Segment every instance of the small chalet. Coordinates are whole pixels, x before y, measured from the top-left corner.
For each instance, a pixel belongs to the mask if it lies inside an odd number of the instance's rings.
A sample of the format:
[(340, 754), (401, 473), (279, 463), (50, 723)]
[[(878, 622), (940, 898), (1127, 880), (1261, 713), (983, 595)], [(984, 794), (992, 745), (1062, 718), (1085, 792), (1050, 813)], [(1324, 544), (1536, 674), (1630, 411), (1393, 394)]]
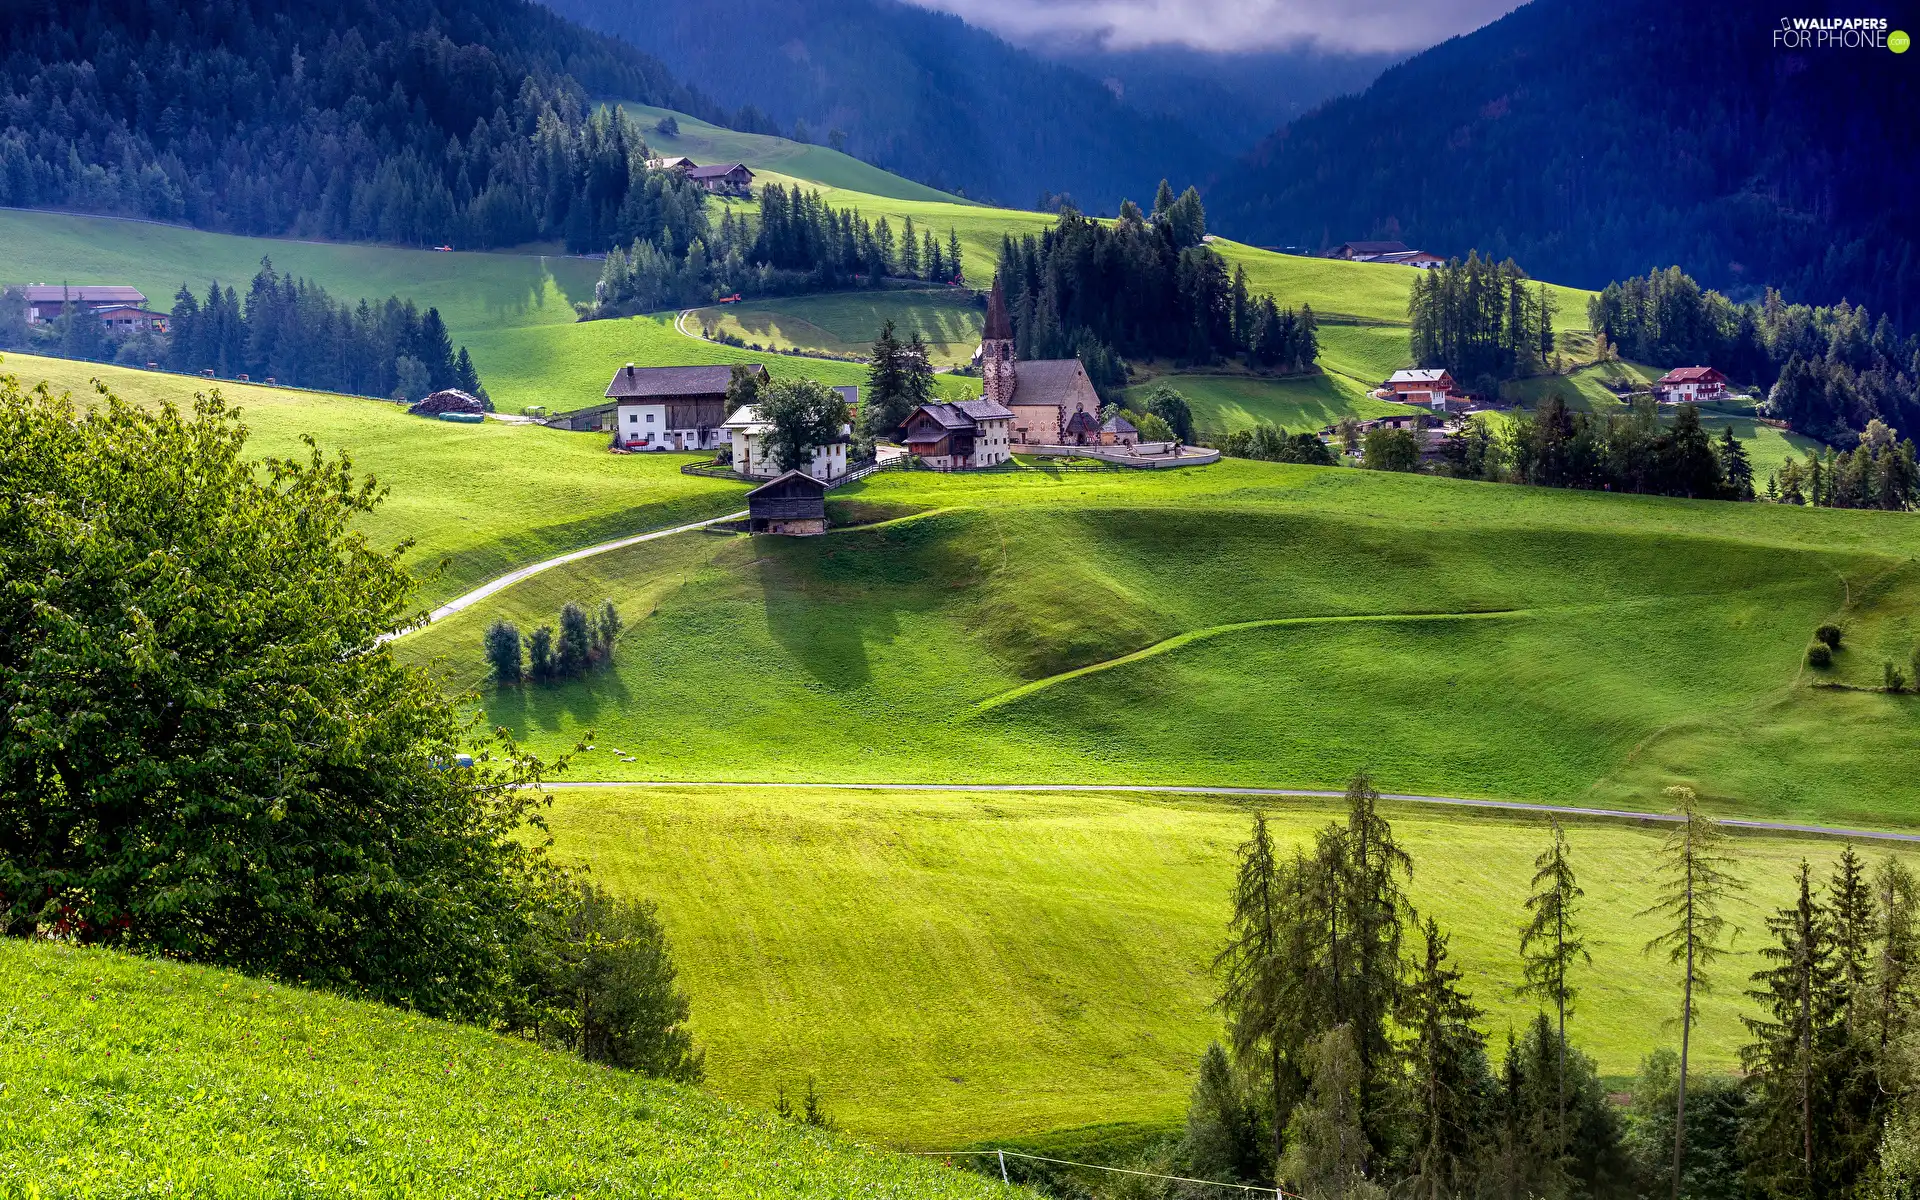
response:
[(993, 466), (1010, 460), (1012, 410), (989, 398), (957, 402), (925, 404), (915, 409), (903, 424), (903, 441), (909, 452), (919, 457), (927, 467), (943, 471)]
[(47, 285), (37, 284), (20, 288), (27, 305), (27, 320), (29, 324), (41, 324), (60, 318), (69, 304), (94, 311), (129, 308), (143, 311), (147, 297), (132, 286), (114, 285)]
[[(774, 478), (783, 474), (774, 457), (766, 448), (765, 439), (772, 426), (759, 418), (753, 406), (741, 406), (727, 421), (723, 427), (732, 451), (732, 465), (735, 473), (753, 478)], [(811, 460), (804, 469), (806, 473), (824, 482), (837, 479), (848, 471), (848, 452), (852, 438), (852, 424), (842, 424), (835, 440), (814, 448)], [(856, 386), (835, 387), (847, 404), (850, 413), (857, 410), (858, 390)]]
[(689, 167), (685, 173), (689, 179), (711, 193), (726, 195), (744, 196), (750, 194), (754, 175), (744, 164), (737, 163)]
[(1728, 380), (1722, 373), (1712, 367), (1694, 366), (1671, 370), (1654, 383), (1653, 391), (1659, 402), (1664, 404), (1701, 403), (1717, 400), (1724, 396)]
[(150, 311), (133, 305), (118, 305), (97, 310), (96, 315), (103, 325), (111, 332), (127, 334), (142, 330), (166, 332), (169, 314)]
[(1100, 444), (1108, 446), (1134, 446), (1138, 441), (1138, 429), (1124, 415), (1117, 413), (1100, 427)]
[(1393, 400), (1404, 403), (1417, 404), (1439, 411), (1445, 411), (1453, 396), (1455, 383), (1449, 373), (1443, 369), (1411, 369), (1396, 371), (1385, 384)]
[(1422, 269), (1433, 269), (1444, 265), (1445, 260), (1439, 256), (1409, 247), (1399, 241), (1356, 241), (1344, 243), (1327, 253), (1327, 257), (1349, 261), (1385, 263), (1411, 266)]
[[(715, 449), (726, 444), (727, 391), (731, 368), (725, 365), (641, 367), (629, 362), (617, 370), (605, 391), (603, 403), (550, 417), (547, 423), (564, 429), (612, 433), (617, 448), (643, 451)], [(764, 375), (764, 366), (750, 363), (749, 370)]]
[(747, 493), (749, 532), (799, 536), (824, 534), (828, 527), (825, 500), (828, 484), (803, 471), (792, 470)]
[(647, 164), (649, 168), (660, 170), (666, 170), (689, 171), (696, 168), (697, 164), (689, 158), (681, 156), (650, 159)]

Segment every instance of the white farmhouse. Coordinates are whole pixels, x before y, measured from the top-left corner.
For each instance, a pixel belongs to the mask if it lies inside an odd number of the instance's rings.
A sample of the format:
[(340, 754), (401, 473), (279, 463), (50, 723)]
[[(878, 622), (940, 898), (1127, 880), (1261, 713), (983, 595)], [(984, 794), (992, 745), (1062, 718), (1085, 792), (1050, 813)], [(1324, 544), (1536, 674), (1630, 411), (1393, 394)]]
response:
[[(771, 426), (758, 418), (752, 406), (741, 406), (723, 426), (731, 445), (733, 468), (737, 473), (754, 478), (776, 478), (784, 474), (765, 446), (765, 436)], [(804, 468), (807, 474), (820, 481), (830, 481), (846, 474), (852, 431), (851, 424), (843, 424), (836, 440), (814, 449), (811, 463)], [(850, 412), (857, 401), (857, 387), (840, 387), (835, 389), (848, 400)]]

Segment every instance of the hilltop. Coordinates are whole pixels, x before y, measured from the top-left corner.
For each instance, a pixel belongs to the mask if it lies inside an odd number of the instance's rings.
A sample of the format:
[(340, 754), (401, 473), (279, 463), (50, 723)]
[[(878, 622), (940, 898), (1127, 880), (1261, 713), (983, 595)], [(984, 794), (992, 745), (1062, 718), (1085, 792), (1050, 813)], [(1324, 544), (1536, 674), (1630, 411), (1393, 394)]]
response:
[(0, 1192), (13, 1195), (109, 1196), (165, 1190), (194, 1195), (471, 1196), (625, 1193), (712, 1197), (860, 1194), (884, 1197), (1013, 1196), (1013, 1189), (928, 1162), (875, 1151), (725, 1104), (698, 1090), (592, 1066), (518, 1040), (217, 970), (16, 939), (0, 939), (0, 1004), (8, 1034), (0, 1043)]

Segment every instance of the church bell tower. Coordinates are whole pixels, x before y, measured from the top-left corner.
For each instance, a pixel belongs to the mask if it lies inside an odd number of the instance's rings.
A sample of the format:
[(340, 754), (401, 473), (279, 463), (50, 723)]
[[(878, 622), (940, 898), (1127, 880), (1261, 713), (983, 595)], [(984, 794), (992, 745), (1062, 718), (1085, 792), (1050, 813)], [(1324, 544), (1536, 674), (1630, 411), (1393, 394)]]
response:
[(996, 274), (990, 293), (980, 349), (984, 399), (1009, 406), (1016, 388), (1016, 366), (1013, 331), (1008, 317), (1002, 283)]

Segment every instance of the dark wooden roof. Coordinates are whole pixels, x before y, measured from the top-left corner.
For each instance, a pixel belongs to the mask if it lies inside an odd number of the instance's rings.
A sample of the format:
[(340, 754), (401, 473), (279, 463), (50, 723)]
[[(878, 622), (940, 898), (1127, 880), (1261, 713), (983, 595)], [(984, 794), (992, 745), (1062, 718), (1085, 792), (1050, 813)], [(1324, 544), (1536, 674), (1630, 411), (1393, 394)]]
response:
[(144, 305), (147, 297), (134, 287), (121, 285), (26, 285), (21, 290), (27, 302), (46, 302), (68, 300), (73, 302), (94, 304), (105, 303)]
[(1353, 254), (1373, 255), (1408, 252), (1411, 248), (1399, 241), (1349, 241), (1336, 248), (1336, 253), (1343, 250)]
[[(610, 399), (633, 399), (701, 396), (725, 396), (732, 369), (727, 365), (644, 367), (627, 364), (617, 370), (605, 393)], [(764, 365), (748, 364), (751, 371), (765, 375)]]
[(727, 178), (739, 172), (750, 178), (753, 173), (744, 164), (736, 163), (734, 164), (718, 164), (691, 167), (687, 172), (688, 178), (696, 180)]
[(746, 493), (748, 501), (790, 498), (809, 495), (824, 497), (829, 485), (796, 468)]

